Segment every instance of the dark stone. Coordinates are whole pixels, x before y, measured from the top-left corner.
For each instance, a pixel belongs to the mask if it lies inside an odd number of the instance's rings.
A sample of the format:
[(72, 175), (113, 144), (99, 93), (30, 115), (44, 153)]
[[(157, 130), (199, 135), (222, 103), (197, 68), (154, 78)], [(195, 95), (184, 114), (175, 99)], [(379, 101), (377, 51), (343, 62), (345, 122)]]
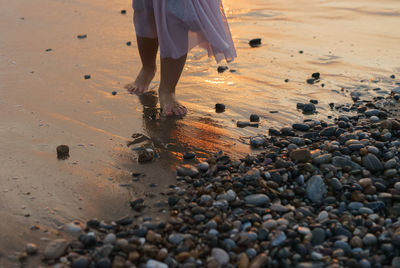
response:
[(256, 114), (251, 114), (250, 117), (250, 122), (259, 122), (260, 121), (260, 117)]
[(292, 127), (294, 129), (300, 131), (304, 131), (304, 132), (309, 130), (310, 128), (310, 126), (306, 124), (302, 124), (296, 123), (297, 124), (293, 124)]
[(126, 43), (127, 46), (131, 46), (131, 42), (129, 41), (127, 42)]
[(261, 44), (261, 38), (255, 38), (257, 39), (253, 39), (249, 41), (249, 45), (252, 47), (259, 47)]
[(113, 96), (117, 95), (117, 91), (112, 91), (112, 95), (115, 95)]
[(317, 72), (312, 74), (312, 78), (316, 79), (320, 79), (320, 74), (321, 73)]
[(91, 75), (84, 75), (84, 79), (86, 80), (91, 78)]
[(83, 39), (87, 38), (87, 34), (82, 34), (84, 35), (78, 35), (77, 38), (79, 39)]
[(217, 73), (222, 73), (229, 69), (229, 67), (227, 66), (218, 66), (217, 71), (219, 72)]
[(121, 14), (126, 14), (126, 10), (121, 10)]
[(56, 148), (57, 154), (57, 158), (61, 160), (64, 160), (70, 157), (69, 152), (69, 147), (66, 145), (60, 145)]
[(215, 103), (215, 109), (217, 113), (221, 113), (225, 111), (226, 107), (225, 105), (221, 103), (217, 103), (216, 105)]
[(74, 268), (85, 268), (89, 267), (89, 259), (87, 257), (81, 256), (79, 257), (72, 262), (71, 267)]
[(324, 128), (320, 133), (319, 132), (320, 136), (326, 136), (328, 137), (335, 136), (336, 130), (338, 128), (334, 127), (328, 127)]

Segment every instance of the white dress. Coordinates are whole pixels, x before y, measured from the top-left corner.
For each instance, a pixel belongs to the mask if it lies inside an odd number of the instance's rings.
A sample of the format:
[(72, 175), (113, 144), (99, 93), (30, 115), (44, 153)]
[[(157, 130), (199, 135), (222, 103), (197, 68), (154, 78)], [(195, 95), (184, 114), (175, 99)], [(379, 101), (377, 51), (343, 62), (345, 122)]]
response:
[(160, 49), (160, 54), (162, 58), (179, 58), (187, 53), (195, 46), (200, 46), (207, 49), (209, 57), (214, 56), (217, 62), (225, 58), (229, 62), (233, 60), (236, 56), (236, 52), (222, 4), (221, 0), (133, 0), (134, 16), (134, 23), (137, 35), (141, 37), (152, 38), (158, 38)]

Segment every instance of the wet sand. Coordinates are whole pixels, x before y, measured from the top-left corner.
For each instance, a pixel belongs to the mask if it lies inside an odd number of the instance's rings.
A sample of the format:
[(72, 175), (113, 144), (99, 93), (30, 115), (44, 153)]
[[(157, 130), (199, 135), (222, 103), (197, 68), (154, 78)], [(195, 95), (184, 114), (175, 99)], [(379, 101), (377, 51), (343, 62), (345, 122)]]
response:
[[(347, 103), (350, 91), (360, 92), (366, 100), (391, 88), (397, 80), (390, 79), (390, 73), (399, 76), (400, 70), (398, 43), (400, 30), (396, 25), (400, 15), (400, 4), (396, 1), (355, 1), (349, 2), (315, 1), (250, 1), (243, 8), (243, 1), (229, 0), (224, 1), (239, 58), (228, 66), (236, 72), (216, 73), (217, 64), (198, 49), (190, 54), (178, 91), (179, 98), (191, 110), (184, 120), (151, 120), (143, 110), (152, 110), (153, 101), (126, 94), (121, 86), (133, 79), (140, 67), (131, 21), (132, 13), (129, 1), (93, 1), (89, 0), (65, 1), (0, 1), (0, 112), (2, 116), (0, 128), (1, 151), (0, 214), (2, 220), (0, 226), (0, 264), (8, 263), (7, 257), (23, 247), (26, 240), (33, 240), (40, 245), (40, 239), (54, 236), (58, 227), (73, 220), (85, 221), (94, 217), (111, 220), (131, 213), (128, 201), (154, 192), (158, 195), (167, 185), (175, 183), (174, 166), (182, 161), (182, 152), (189, 150), (196, 151), (200, 157), (221, 149), (237, 157), (250, 152), (249, 146), (241, 141), (258, 133), (266, 134), (269, 127), (279, 127), (305, 117), (296, 108), (296, 103), (319, 99), (318, 114), (309, 118), (324, 118), (335, 113), (329, 109), (328, 102)], [(141, 165), (136, 164), (136, 153), (125, 145), (133, 133), (143, 133), (152, 139), (161, 155), (153, 164)], [(236, 120), (247, 120), (251, 113), (258, 113), (262, 119), (259, 128), (236, 128)], [(72, 156), (63, 162), (56, 159), (55, 148), (60, 144), (69, 144)], [(321, 72), (323, 89), (320, 84), (308, 85), (305, 81), (315, 71)], [(261, 36), (263, 44), (260, 48), (249, 48), (248, 40)], [(225, 113), (216, 114), (213, 108), (216, 102), (226, 103), (227, 109)], [(132, 182), (130, 172), (141, 172), (147, 174), (138, 182)], [(41, 225), (40, 231), (31, 231), (30, 226)], [(87, 39), (77, 39), (79, 34), (87, 34)], [(92, 79), (84, 80), (85, 74), (90, 74)], [(119, 14), (122, 9), (128, 10), (126, 15)], [(149, 183), (156, 183), (158, 187), (150, 188)], [(151, 86), (157, 88), (157, 77)], [(119, 93), (115, 97), (110, 93), (115, 90)], [(133, 41), (131, 46), (126, 46), (126, 41)], [(382, 90), (374, 91), (379, 86)]]

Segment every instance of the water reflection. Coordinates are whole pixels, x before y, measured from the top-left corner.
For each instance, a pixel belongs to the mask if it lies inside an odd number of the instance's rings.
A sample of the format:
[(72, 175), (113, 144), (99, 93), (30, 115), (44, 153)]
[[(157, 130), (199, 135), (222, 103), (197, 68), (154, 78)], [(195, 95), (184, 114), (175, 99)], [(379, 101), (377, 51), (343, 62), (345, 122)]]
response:
[[(169, 160), (173, 162), (181, 161), (184, 153), (190, 151), (196, 153), (198, 159), (206, 158), (211, 153), (222, 150), (235, 152), (235, 146), (240, 147), (246, 145), (239, 145), (233, 140), (228, 138), (230, 133), (219, 123), (208, 116), (198, 116), (188, 115), (183, 118), (172, 117), (168, 118), (160, 116), (160, 110), (158, 106), (158, 97), (155, 91), (150, 91), (138, 97), (143, 108), (143, 127), (144, 131), (154, 146), (159, 152), (160, 156), (163, 160)], [(237, 152), (241, 151), (238, 147)]]

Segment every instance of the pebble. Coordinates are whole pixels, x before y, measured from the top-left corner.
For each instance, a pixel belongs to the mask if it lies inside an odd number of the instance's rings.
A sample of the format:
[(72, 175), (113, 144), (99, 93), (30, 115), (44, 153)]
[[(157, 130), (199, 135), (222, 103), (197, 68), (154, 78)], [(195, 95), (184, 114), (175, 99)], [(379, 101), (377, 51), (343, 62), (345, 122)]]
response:
[(222, 266), (228, 265), (230, 258), (227, 252), (224, 250), (220, 248), (213, 248), (211, 252), (212, 257), (214, 257), (218, 263)]
[(317, 175), (312, 176), (307, 183), (307, 189), (306, 187), (307, 196), (310, 200), (316, 203), (318, 203), (322, 201), (322, 199), (327, 192), (326, 186), (321, 176)]
[(72, 268), (87, 268), (89, 267), (89, 263), (90, 263), (88, 258), (83, 256), (81, 256), (79, 257), (72, 262), (71, 267)]
[(115, 234), (114, 233), (111, 233), (107, 234), (103, 241), (104, 244), (115, 244), (117, 239)]
[(146, 264), (146, 268), (168, 268), (168, 265), (164, 263), (154, 260), (150, 259), (151, 260), (148, 260)]
[(364, 167), (372, 172), (375, 172), (382, 171), (384, 168), (380, 160), (373, 154), (368, 154), (362, 158), (362, 162)]
[(263, 194), (252, 194), (254, 195), (249, 195), (244, 198), (245, 203), (248, 204), (258, 206), (265, 206), (269, 204), (270, 203), (270, 199), (267, 195)]
[(305, 148), (303, 148), (294, 150), (290, 153), (290, 157), (293, 161), (306, 162), (310, 160), (311, 158), (311, 154), (310, 150), (309, 150)]
[(174, 245), (179, 245), (184, 239), (184, 234), (176, 233), (175, 234), (171, 234), (168, 238), (168, 241), (171, 243), (176, 244)]
[(256, 39), (252, 39), (249, 41), (249, 45), (252, 47), (257, 47), (261, 46), (261, 38), (254, 38)]
[(28, 255), (35, 255), (38, 251), (38, 249), (36, 245), (32, 243), (27, 243), (25, 247), (25, 250)]
[(364, 245), (369, 246), (375, 245), (377, 243), (377, 239), (374, 234), (369, 233), (365, 235), (362, 240), (363, 240)]
[(199, 171), (196, 167), (189, 165), (185, 165), (177, 168), (177, 172), (178, 176), (182, 176), (197, 177), (199, 175)]
[(63, 255), (67, 248), (69, 244), (65, 239), (58, 239), (51, 241), (46, 247), (43, 253), (43, 254), (46, 259), (57, 259), (61, 257)]

